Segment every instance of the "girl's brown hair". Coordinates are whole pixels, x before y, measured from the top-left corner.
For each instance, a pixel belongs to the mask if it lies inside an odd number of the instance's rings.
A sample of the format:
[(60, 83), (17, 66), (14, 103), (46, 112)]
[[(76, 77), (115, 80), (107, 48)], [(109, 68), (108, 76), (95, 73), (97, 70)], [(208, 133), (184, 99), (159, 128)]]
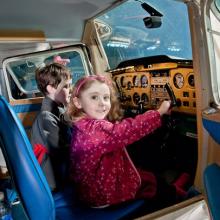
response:
[(79, 98), (82, 91), (84, 91), (90, 87), (94, 81), (97, 81), (101, 83), (105, 83), (109, 87), (110, 91), (110, 94), (111, 108), (108, 115), (107, 114), (107, 119), (112, 122), (115, 122), (121, 120), (123, 116), (122, 110), (120, 106), (116, 91), (115, 86), (112, 81), (111, 81), (105, 77), (101, 76), (93, 75), (95, 76), (87, 76), (82, 78), (77, 81), (72, 91), (72, 93), (69, 105), (68, 105), (66, 113), (68, 117), (71, 121), (75, 121), (84, 116), (84, 113), (82, 109), (78, 109), (74, 104), (73, 99), (75, 97)]

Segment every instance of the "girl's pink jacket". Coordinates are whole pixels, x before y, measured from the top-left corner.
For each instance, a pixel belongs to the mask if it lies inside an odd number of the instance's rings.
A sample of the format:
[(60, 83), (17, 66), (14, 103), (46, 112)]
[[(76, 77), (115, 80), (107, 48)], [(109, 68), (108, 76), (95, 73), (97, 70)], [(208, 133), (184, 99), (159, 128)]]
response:
[(152, 132), (157, 128), (161, 126), (161, 118), (158, 111), (151, 110), (135, 117), (136, 118), (128, 118), (116, 123), (112, 123), (106, 120), (99, 120), (88, 118), (84, 118), (74, 123), (72, 140), (71, 145), (71, 156), (72, 176), (78, 187), (80, 198), (91, 206), (99, 206), (116, 204), (125, 201), (140, 197), (140, 190), (142, 190), (144, 184), (144, 196), (150, 198), (154, 196), (156, 192), (156, 181), (154, 175), (148, 172), (141, 172), (137, 171), (126, 150), (126, 146), (138, 140), (148, 134)]

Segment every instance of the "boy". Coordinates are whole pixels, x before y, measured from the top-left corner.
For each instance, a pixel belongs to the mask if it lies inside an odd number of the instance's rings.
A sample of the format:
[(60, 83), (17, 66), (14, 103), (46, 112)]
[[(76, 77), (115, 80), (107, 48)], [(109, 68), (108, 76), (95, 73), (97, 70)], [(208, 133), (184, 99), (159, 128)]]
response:
[(70, 142), (70, 136), (71, 132), (69, 127), (62, 117), (64, 112), (65, 106), (68, 104), (70, 96), (71, 75), (69, 71), (65, 66), (58, 63), (53, 63), (41, 68), (36, 70), (36, 81), (39, 89), (45, 97), (42, 102), (41, 109), (34, 122), (32, 127), (31, 138), (31, 142), (36, 156), (38, 160), (47, 179), (48, 183), (50, 187), (53, 191), (62, 186), (67, 178), (67, 173), (68, 149)]

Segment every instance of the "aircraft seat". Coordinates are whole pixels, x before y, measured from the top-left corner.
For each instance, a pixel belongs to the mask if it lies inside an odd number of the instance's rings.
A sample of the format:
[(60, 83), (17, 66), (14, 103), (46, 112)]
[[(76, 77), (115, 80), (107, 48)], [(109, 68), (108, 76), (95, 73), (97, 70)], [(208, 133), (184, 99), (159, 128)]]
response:
[(214, 163), (206, 167), (205, 171), (204, 172), (204, 182), (205, 190), (207, 195), (208, 203), (211, 213), (213, 220), (219, 220), (220, 216), (220, 210), (219, 206), (220, 202), (220, 166)]
[(3, 96), (0, 96), (0, 145), (2, 149), (13, 184), (26, 213), (29, 219), (34, 220), (53, 220), (57, 219), (62, 220), (96, 219), (97, 220), (101, 219), (110, 220), (125, 218), (130, 215), (132, 215), (140, 208), (144, 205), (144, 200), (140, 200), (127, 203), (121, 205), (113, 208), (98, 209), (94, 209), (81, 204), (79, 201), (73, 199), (74, 193), (72, 189), (68, 188), (61, 192), (52, 194), (45, 177), (34, 155), (33, 150), (23, 126), (12, 108)]

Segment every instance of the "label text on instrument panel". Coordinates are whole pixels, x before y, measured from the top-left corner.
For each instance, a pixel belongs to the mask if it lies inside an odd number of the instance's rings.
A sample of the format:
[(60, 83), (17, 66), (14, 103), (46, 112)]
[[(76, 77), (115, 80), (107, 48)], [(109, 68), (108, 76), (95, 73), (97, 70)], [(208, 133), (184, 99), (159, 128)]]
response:
[(163, 85), (169, 82), (169, 77), (152, 77), (151, 80), (151, 85)]

